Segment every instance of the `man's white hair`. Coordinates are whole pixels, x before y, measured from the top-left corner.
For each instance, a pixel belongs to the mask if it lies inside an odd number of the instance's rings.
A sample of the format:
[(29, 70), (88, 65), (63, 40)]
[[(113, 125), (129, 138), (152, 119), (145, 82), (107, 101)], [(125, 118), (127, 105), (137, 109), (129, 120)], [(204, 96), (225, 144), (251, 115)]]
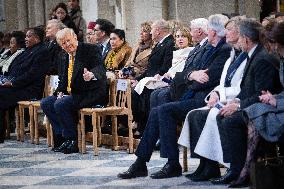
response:
[(224, 37), (225, 35), (225, 25), (228, 21), (229, 20), (228, 17), (221, 14), (217, 14), (209, 16), (208, 21), (208, 28), (215, 30), (218, 36), (220, 37)]
[(48, 21), (47, 24), (56, 24), (54, 25), (58, 28), (57, 29), (61, 30), (65, 28), (66, 28), (66, 24), (65, 26), (60, 20), (56, 19), (52, 19)]
[(74, 31), (74, 30), (69, 28), (65, 28), (61, 30), (56, 33), (56, 40), (59, 45), (61, 45), (61, 41), (64, 39), (65, 35), (70, 34), (72, 36), (77, 38), (77, 36)]
[(152, 24), (157, 27), (161, 30), (166, 32), (170, 32), (170, 29), (169, 22), (163, 19), (159, 20), (157, 20)]
[(193, 28), (200, 28), (203, 32), (207, 34), (208, 30), (208, 20), (204, 18), (199, 18), (195, 19), (191, 21), (190, 22), (190, 27)]

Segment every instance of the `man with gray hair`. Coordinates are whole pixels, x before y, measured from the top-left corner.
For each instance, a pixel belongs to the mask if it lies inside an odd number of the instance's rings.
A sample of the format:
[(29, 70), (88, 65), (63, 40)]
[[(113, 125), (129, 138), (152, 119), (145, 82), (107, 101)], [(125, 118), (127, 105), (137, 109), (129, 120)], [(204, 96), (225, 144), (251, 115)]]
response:
[[(145, 77), (152, 77), (160, 75), (161, 76), (165, 74), (172, 65), (173, 52), (175, 49), (175, 44), (173, 36), (170, 34), (170, 30), (169, 23), (162, 19), (163, 20), (158, 20), (153, 23), (151, 29), (152, 38), (156, 45), (153, 49), (148, 60), (147, 70), (144, 73), (132, 80), (132, 86), (134, 87), (139, 81)], [(152, 90), (145, 88), (140, 96), (134, 89), (132, 92), (132, 105), (133, 121), (137, 122), (139, 126), (139, 131), (143, 131), (145, 127), (150, 107), (149, 106), (149, 101)]]
[(60, 53), (62, 50), (62, 49), (58, 44), (56, 40), (56, 34), (58, 31), (63, 29), (67, 27), (59, 20), (57, 19), (52, 19), (47, 22), (46, 31), (46, 38), (47, 40), (46, 45), (51, 56), (51, 65), (47, 74), (50, 75), (57, 75), (58, 73), (58, 69), (60, 58)]
[[(124, 179), (145, 176), (148, 174), (146, 163), (150, 160), (155, 144), (159, 137), (161, 145), (160, 152), (161, 157), (169, 159), (164, 167), (158, 172), (151, 174), (151, 178), (158, 179), (181, 176), (182, 172), (181, 166), (179, 163), (179, 153), (177, 141), (177, 124), (183, 121), (188, 111), (205, 105), (204, 100), (205, 97), (219, 82), (221, 74), (225, 61), (229, 57), (231, 48), (225, 43), (224, 35), (218, 34), (217, 36), (217, 32), (222, 33), (217, 29), (222, 27), (227, 21), (223, 15), (213, 15), (212, 17), (217, 19), (219, 24), (207, 24), (211, 27), (211, 34), (208, 38), (209, 43), (205, 48), (204, 53), (191, 65), (192, 69), (186, 76), (187, 80), (188, 80), (187, 85), (188, 90), (183, 94), (181, 98), (173, 102), (166, 103), (151, 109), (147, 124), (141, 140), (135, 153), (137, 157), (137, 159), (126, 172), (120, 174), (117, 176)], [(211, 23), (217, 23), (216, 21)]]
[(239, 43), (243, 52), (248, 53), (248, 57), (246, 60), (246, 65), (240, 87), (240, 93), (229, 103), (222, 107), (219, 114), (216, 118), (223, 151), (223, 159), (225, 163), (230, 163), (230, 169), (228, 169), (225, 175), (219, 178), (210, 180), (214, 184), (227, 184), (238, 178), (240, 172), (244, 165), (247, 149), (247, 118), (242, 110), (255, 103), (259, 102), (259, 97), (262, 93), (262, 91), (272, 91), (274, 94), (278, 83), (278, 72), (274, 64), (275, 59), (271, 57), (260, 43), (259, 34), (262, 27), (260, 23), (252, 19), (245, 19), (240, 21), (239, 30), (240, 35), (239, 38)]

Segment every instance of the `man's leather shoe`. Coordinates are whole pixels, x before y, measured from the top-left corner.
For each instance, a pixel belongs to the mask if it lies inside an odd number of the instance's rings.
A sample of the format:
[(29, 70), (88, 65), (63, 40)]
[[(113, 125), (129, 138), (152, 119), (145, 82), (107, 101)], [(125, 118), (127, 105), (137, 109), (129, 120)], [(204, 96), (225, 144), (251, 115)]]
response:
[(228, 184), (234, 180), (238, 178), (238, 174), (233, 171), (230, 169), (228, 170), (227, 170), (226, 174), (223, 176), (219, 178), (213, 179), (210, 180), (212, 184)]
[(239, 188), (248, 187), (249, 185), (249, 177), (245, 177), (247, 178), (239, 179), (236, 181), (232, 181), (228, 187), (229, 188)]
[(190, 179), (195, 182), (206, 181), (207, 181), (213, 178), (217, 178), (221, 175), (219, 167), (217, 162), (215, 163), (205, 164), (203, 169), (202, 172), (195, 176), (192, 176)]
[(54, 148), (54, 152), (64, 152), (65, 149), (70, 145), (71, 141), (72, 140), (66, 140), (62, 145), (56, 148)]
[(182, 175), (182, 169), (180, 165), (181, 164), (173, 165), (168, 164), (170, 163), (165, 163), (167, 164), (159, 171), (150, 175), (151, 178), (154, 179), (161, 179), (166, 178), (177, 177)]
[(185, 175), (186, 178), (191, 179), (193, 177), (195, 177), (199, 175), (203, 172), (205, 165), (204, 160), (202, 159), (200, 159), (200, 162), (198, 167), (193, 173)]
[(135, 163), (131, 165), (128, 170), (122, 173), (119, 173), (117, 176), (122, 179), (129, 179), (139, 177), (144, 177), (148, 176), (148, 171), (146, 166), (138, 165)]
[(66, 147), (68, 148), (65, 148), (63, 152), (64, 152), (64, 154), (78, 153), (79, 151), (78, 144), (76, 140), (71, 140), (70, 144)]

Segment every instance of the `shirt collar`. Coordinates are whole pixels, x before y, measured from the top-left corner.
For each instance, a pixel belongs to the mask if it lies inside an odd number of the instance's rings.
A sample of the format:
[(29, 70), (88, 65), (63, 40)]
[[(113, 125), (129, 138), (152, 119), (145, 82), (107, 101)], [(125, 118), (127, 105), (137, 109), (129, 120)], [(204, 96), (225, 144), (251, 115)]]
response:
[(160, 44), (169, 36), (171, 35), (169, 34), (167, 35), (163, 38), (163, 39), (158, 42), (158, 44)]
[(110, 39), (108, 37), (108, 39), (104, 41), (101, 45), (103, 45), (104, 49), (106, 47), (109, 42)]
[(199, 43), (201, 47), (208, 39), (208, 37), (207, 37), (202, 40), (201, 41), (201, 42)]
[(248, 53), (248, 57), (251, 58), (251, 57), (258, 45), (257, 43)]

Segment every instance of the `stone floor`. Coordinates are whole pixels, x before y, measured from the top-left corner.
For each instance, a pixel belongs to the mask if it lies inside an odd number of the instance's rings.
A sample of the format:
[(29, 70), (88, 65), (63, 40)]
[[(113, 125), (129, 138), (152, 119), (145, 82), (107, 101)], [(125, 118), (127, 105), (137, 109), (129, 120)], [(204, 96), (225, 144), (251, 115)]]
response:
[[(208, 182), (192, 182), (183, 176), (169, 179), (154, 180), (149, 177), (126, 180), (119, 179), (116, 175), (120, 172), (127, 170), (135, 158), (135, 155), (129, 154), (125, 151), (114, 151), (102, 147), (99, 150), (100, 153), (98, 157), (93, 156), (91, 145), (87, 147), (87, 154), (73, 154), (67, 155), (60, 153), (55, 153), (46, 147), (46, 142), (43, 138), (38, 145), (30, 144), (27, 140), (23, 143), (15, 141), (14, 135), (11, 140), (7, 140), (4, 144), (0, 144), (0, 189), (14, 189), (18, 188), (27, 189), (69, 189), (78, 188), (82, 189), (97, 188), (129, 188), (172, 189), (176, 188), (207, 189), (220, 189), (227, 188), (227, 186), (215, 186)], [(154, 152), (153, 156), (148, 165), (149, 172), (152, 173), (160, 169), (164, 165), (165, 160), (161, 159), (158, 152)], [(194, 170), (198, 164), (198, 160), (194, 159), (188, 159), (190, 172)]]

